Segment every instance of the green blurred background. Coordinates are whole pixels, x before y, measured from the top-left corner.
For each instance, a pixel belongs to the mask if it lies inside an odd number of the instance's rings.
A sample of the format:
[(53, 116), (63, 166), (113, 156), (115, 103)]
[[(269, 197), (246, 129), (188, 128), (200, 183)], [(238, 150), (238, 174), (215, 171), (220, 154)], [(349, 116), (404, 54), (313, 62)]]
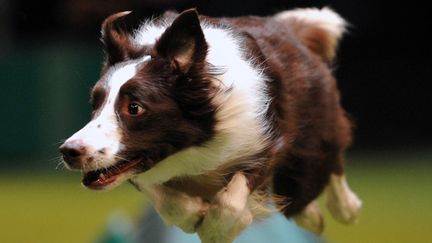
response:
[(142, 12), (143, 16), (150, 16), (167, 9), (181, 9), (197, 5), (200, 11), (213, 16), (251, 14), (269, 14), (277, 10), (303, 6), (316, 6), (331, 5), (356, 27), (342, 44), (335, 73), (339, 79), (344, 105), (357, 123), (356, 142), (348, 154), (348, 179), (351, 186), (363, 200), (364, 206), (360, 224), (347, 227), (336, 223), (325, 210), (326, 222), (324, 238), (331, 242), (393, 242), (432, 242), (432, 151), (430, 121), (427, 117), (431, 103), (426, 81), (430, 81), (430, 38), (421, 34), (431, 26), (423, 6), (380, 4), (375, 1), (354, 1), (349, 4), (344, 1), (252, 1), (246, 6), (240, 1), (133, 1), (96, 1), (76, 0), (58, 1), (0, 0), (0, 105), (0, 242), (95, 242), (100, 240), (112, 218), (121, 218), (135, 226), (147, 205), (142, 196), (127, 184), (108, 192), (92, 192), (80, 187), (80, 174), (66, 171), (60, 163), (57, 148), (62, 141), (87, 122), (90, 110), (88, 96), (90, 88), (97, 79), (103, 56), (98, 39), (100, 22), (110, 13), (131, 9)]

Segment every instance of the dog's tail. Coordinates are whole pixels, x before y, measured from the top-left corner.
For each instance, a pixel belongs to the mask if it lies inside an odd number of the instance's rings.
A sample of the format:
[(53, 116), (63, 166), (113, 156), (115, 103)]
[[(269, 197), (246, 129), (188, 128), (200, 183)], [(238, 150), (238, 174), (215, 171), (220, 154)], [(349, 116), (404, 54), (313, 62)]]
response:
[(335, 12), (326, 7), (322, 9), (310, 8), (290, 10), (282, 12), (274, 16), (275, 19), (280, 22), (289, 26), (302, 42), (313, 52), (321, 57), (328, 62), (332, 61), (335, 55), (338, 44), (345, 30), (347, 25), (346, 21)]

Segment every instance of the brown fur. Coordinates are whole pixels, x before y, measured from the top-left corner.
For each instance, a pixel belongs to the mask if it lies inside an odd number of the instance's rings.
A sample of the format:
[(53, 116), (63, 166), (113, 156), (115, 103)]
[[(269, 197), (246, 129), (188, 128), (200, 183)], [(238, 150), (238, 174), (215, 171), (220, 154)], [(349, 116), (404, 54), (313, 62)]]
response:
[[(267, 177), (272, 176), (274, 193), (286, 199), (282, 202), (278, 201), (284, 209), (284, 213), (289, 216), (299, 213), (304, 207), (321, 193), (328, 182), (331, 173), (342, 174), (344, 169), (344, 151), (351, 141), (351, 126), (340, 103), (340, 95), (330, 69), (327, 63), (331, 59), (322, 59), (314, 53), (327, 53), (334, 52), (334, 46), (327, 45), (328, 37), (318, 30), (310, 32), (303, 31), (298, 24), (282, 23), (276, 21), (270, 17), (245, 17), (216, 19), (202, 16), (202, 19), (218, 25), (227, 26), (245, 37), (247, 47), (250, 55), (257, 59), (260, 66), (265, 68), (267, 75), (272, 79), (268, 82), (273, 100), (268, 118), (273, 120), (273, 137), (275, 144), (278, 137), (282, 139), (283, 146), (277, 149), (273, 148), (257, 153), (256, 158), (247, 158), (247, 168), (225, 166), (216, 172), (194, 178), (180, 178), (181, 183), (170, 182), (171, 186), (189, 191), (208, 192), (216, 192), (224, 183), (215, 188), (208, 182), (219, 175), (232, 175), (235, 171), (242, 170), (248, 177), (250, 189), (263, 188), (263, 183), (268, 182)], [(314, 38), (305, 38), (304, 34), (314, 35)]]
[[(201, 15), (199, 19), (223, 28), (227, 27), (242, 40), (246, 59), (253, 59), (257, 68), (262, 69), (268, 78), (267, 85), (272, 101), (265, 117), (272, 126), (268, 135), (270, 145), (250, 156), (229, 161), (216, 170), (197, 176), (173, 178), (166, 185), (210, 201), (219, 190), (226, 185), (234, 173), (241, 171), (247, 177), (249, 190), (258, 195), (267, 195), (267, 187), (272, 186), (278, 205), (288, 217), (299, 213), (322, 192), (332, 174), (342, 174), (344, 169), (343, 153), (351, 140), (351, 126), (340, 103), (340, 95), (328, 64), (334, 56), (336, 46), (323, 31), (298, 22), (277, 20), (273, 17), (212, 18)], [(133, 16), (122, 13), (111, 16), (104, 21), (102, 39), (108, 57), (101, 77), (110, 66), (146, 55), (153, 56), (147, 63), (141, 66), (137, 74), (121, 87), (115, 105), (122, 132), (122, 143), (127, 147), (118, 154), (127, 161), (143, 157), (138, 173), (147, 170), (165, 158), (188, 147), (201, 145), (213, 138), (217, 122), (215, 115), (217, 108), (211, 101), (218, 90), (214, 77), (218, 74), (213, 66), (206, 62), (207, 44), (195, 11), (188, 10), (177, 19), (175, 13), (169, 12), (156, 21), (174, 21), (153, 46), (134, 46), (129, 38), (131, 32), (129, 22)], [(102, 78), (95, 86), (92, 97), (95, 115), (106, 100), (104, 82)], [(123, 111), (131, 101), (137, 101), (146, 110), (144, 115), (132, 117)]]
[[(271, 17), (212, 18), (201, 16), (201, 20), (220, 26), (226, 26), (244, 38), (248, 50), (247, 54), (257, 60), (257, 65), (265, 68), (265, 72), (271, 79), (268, 83), (273, 100), (268, 115), (274, 127), (272, 136), (275, 143), (283, 143), (281, 148), (269, 148), (265, 151), (258, 152), (254, 158), (245, 158), (246, 163), (234, 163), (225, 165), (217, 170), (201, 176), (176, 178), (165, 184), (177, 189), (200, 195), (209, 200), (223, 187), (235, 171), (243, 171), (248, 177), (250, 190), (266, 188), (265, 183), (272, 184), (274, 194), (286, 200), (279, 200), (280, 206), (288, 217), (298, 213), (322, 192), (329, 179), (330, 173), (343, 174), (343, 152), (351, 140), (351, 126), (340, 103), (337, 87), (328, 64), (333, 56), (335, 46), (329, 42), (329, 38), (322, 30), (303, 25), (299, 22), (280, 22)], [(129, 125), (132, 131), (149, 127), (156, 132), (142, 130), (147, 140), (154, 141), (158, 135), (162, 143), (151, 144), (156, 147), (148, 150), (146, 156), (154, 156), (149, 161), (158, 161), (175, 151), (207, 139), (212, 134), (211, 127), (201, 130), (188, 127), (188, 123), (198, 119), (200, 123), (207, 118), (193, 115), (183, 127), (179, 121), (177, 128), (169, 128), (165, 133), (161, 134), (164, 119), (171, 119), (176, 116), (173, 109), (176, 105), (163, 98), (169, 90), (171, 71), (165, 68), (175, 64), (164, 64), (157, 60), (140, 72), (147, 77), (127, 82), (121, 93), (127, 93), (127, 87), (150, 87), (162, 82), (155, 82), (155, 78), (163, 80), (164, 85), (153, 88), (159, 92), (160, 97), (153, 97), (159, 102), (150, 104), (152, 108), (159, 107), (168, 111), (166, 118), (153, 117), (147, 120), (157, 123), (160, 128), (154, 129), (156, 125), (142, 124)], [(194, 64), (201, 65), (195, 70), (201, 70), (197, 79), (201, 85), (196, 90), (202, 90), (206, 84), (202, 82), (204, 75), (202, 57), (198, 53)], [(125, 134), (127, 140), (136, 142), (130, 146), (141, 149), (147, 145), (138, 138), (140, 133)], [(191, 88), (178, 93), (187, 94), (197, 102), (208, 102), (209, 93), (205, 93), (202, 97), (191, 94)], [(183, 106), (181, 112), (193, 114), (193, 105)], [(118, 46), (128, 46), (122, 38), (118, 38)], [(165, 16), (171, 20), (177, 15), (169, 11)], [(193, 140), (195, 134), (206, 134), (202, 139)], [(166, 141), (170, 136), (180, 143), (172, 147), (175, 141)], [(134, 82), (145, 82), (142, 80), (153, 80), (149, 83), (134, 85)], [(157, 116), (163, 116), (163, 111), (158, 109)], [(127, 60), (129, 54), (123, 54), (122, 59)], [(201, 46), (199, 51), (205, 51), (206, 46)], [(111, 29), (105, 32), (117, 33)], [(273, 177), (273, 182), (267, 179)]]

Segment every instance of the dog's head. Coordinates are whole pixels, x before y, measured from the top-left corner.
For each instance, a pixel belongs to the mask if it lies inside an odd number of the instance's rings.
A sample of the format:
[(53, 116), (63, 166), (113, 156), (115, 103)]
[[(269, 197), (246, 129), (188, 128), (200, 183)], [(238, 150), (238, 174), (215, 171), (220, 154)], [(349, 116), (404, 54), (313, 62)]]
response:
[(68, 168), (83, 171), (83, 184), (90, 189), (103, 189), (113, 187), (137, 174), (149, 169), (165, 158), (183, 149), (203, 143), (213, 137), (215, 108), (212, 104), (212, 95), (215, 91), (206, 59), (207, 46), (196, 10), (187, 10), (176, 17), (172, 23), (151, 45), (140, 45), (136, 43), (129, 31), (131, 26), (127, 23), (133, 16), (127, 12), (115, 14), (107, 18), (102, 25), (102, 39), (107, 57), (99, 80), (92, 89), (91, 98), (93, 107), (92, 120), (83, 128), (70, 137), (60, 148), (61, 153)]

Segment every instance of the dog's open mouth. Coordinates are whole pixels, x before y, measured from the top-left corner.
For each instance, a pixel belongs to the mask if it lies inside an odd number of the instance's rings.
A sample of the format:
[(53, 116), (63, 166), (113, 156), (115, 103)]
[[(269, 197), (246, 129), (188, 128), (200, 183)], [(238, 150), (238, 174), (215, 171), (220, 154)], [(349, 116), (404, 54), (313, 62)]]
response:
[(135, 159), (128, 161), (122, 161), (110, 167), (87, 172), (84, 173), (82, 181), (83, 185), (91, 189), (100, 190), (105, 188), (111, 184), (119, 179), (119, 177), (128, 173), (133, 173), (138, 170), (142, 159)]

